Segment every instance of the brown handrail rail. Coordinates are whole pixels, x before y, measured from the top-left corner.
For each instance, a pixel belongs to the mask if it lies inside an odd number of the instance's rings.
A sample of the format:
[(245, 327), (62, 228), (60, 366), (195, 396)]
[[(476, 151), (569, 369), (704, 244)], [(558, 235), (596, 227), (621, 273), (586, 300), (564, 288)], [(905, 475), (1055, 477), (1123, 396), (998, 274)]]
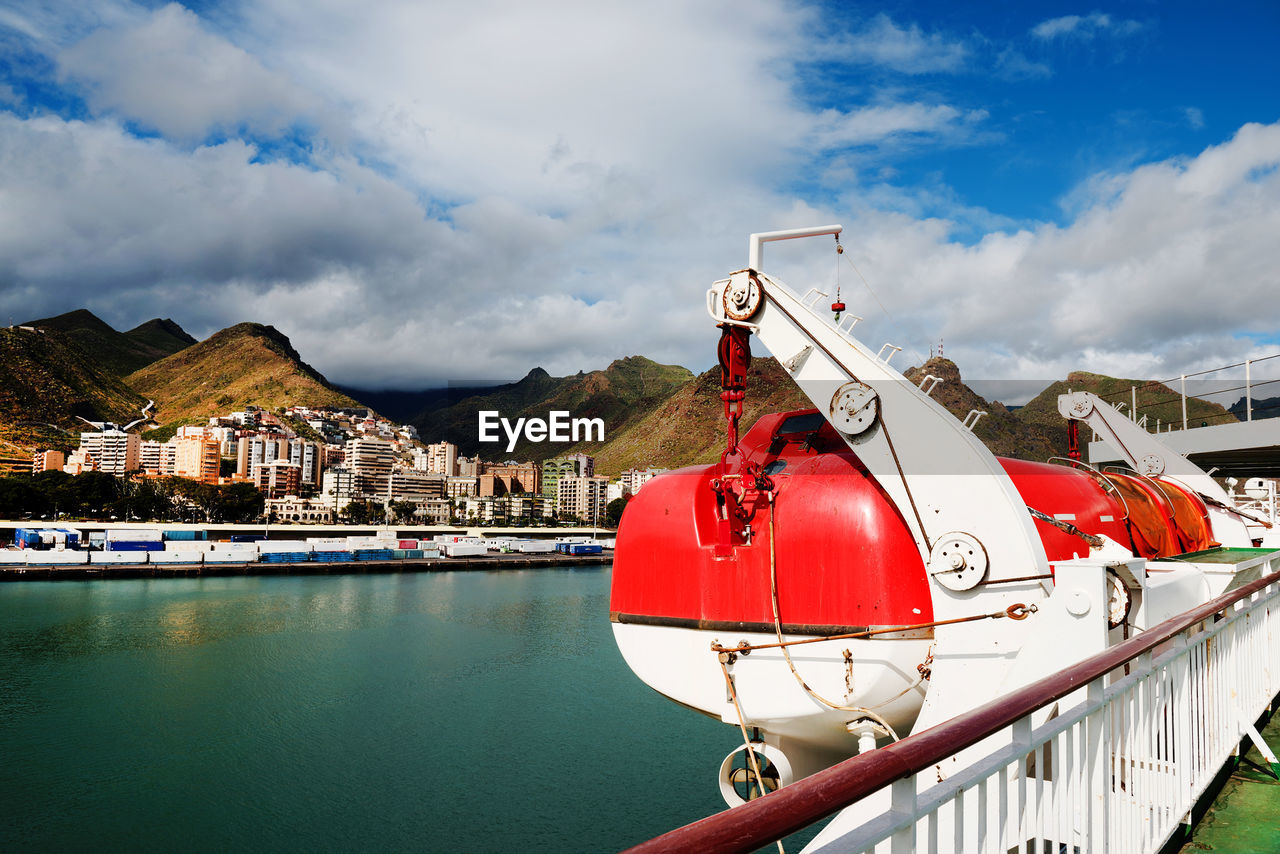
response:
[(629, 849), (625, 854), (652, 854), (695, 851), (710, 854), (746, 854), (811, 825), (892, 782), (923, 771), (951, 755), (994, 734), (1046, 704), (1064, 696), (1145, 653), (1280, 580), (1279, 571), (1233, 590), (1065, 669), (896, 743), (856, 756), (757, 799), (674, 830)]

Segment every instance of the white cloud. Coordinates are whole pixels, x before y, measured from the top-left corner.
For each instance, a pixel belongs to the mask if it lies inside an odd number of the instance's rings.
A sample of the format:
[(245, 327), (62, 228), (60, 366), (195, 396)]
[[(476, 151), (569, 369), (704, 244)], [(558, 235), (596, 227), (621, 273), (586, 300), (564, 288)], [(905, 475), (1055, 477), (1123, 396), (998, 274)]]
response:
[(1140, 31), (1144, 26), (1136, 20), (1117, 20), (1107, 14), (1095, 11), (1087, 15), (1068, 15), (1045, 20), (1034, 27), (1030, 31), (1033, 36), (1046, 40), (1073, 38), (1083, 40), (1088, 40), (1103, 34), (1122, 36), (1132, 35)]
[[(632, 352), (701, 370), (713, 362), (715, 333), (701, 305), (708, 284), (744, 263), (748, 232), (845, 220), (845, 245), (879, 299), (844, 265), (840, 284), (873, 349), (888, 339), (920, 355), (942, 334), (969, 377), (1042, 376), (1047, 381), (1079, 368), (1146, 374), (1198, 358), (1234, 361), (1241, 331), (1274, 336), (1280, 316), (1268, 294), (1277, 283), (1278, 126), (1252, 126), (1200, 156), (1097, 177), (1080, 185), (1068, 225), (1022, 225), (968, 207), (939, 180), (903, 189), (882, 154), (911, 145), (966, 145), (987, 128), (986, 112), (923, 93), (859, 92), (836, 109), (818, 112), (802, 100), (796, 68), (814, 55), (812, 20), (768, 0), (648, 6), (386, 3), (374, 14), (337, 0), (266, 0), (215, 26), (178, 7), (117, 12), (111, 23), (59, 53), (65, 73), (93, 87), (88, 121), (0, 114), (0, 316), (20, 321), (85, 305), (124, 329), (155, 315), (172, 316), (200, 336), (243, 319), (271, 323), (292, 337), (304, 358), (333, 379), (349, 384), (415, 386), (434, 380), (520, 377), (537, 363), (556, 374), (596, 368)], [(880, 16), (859, 34), (882, 33), (888, 46), (855, 62), (906, 71), (963, 69), (966, 46)], [(257, 161), (255, 148), (236, 139), (217, 145), (192, 144), (213, 128), (245, 125), (268, 134), (302, 116), (320, 127), (306, 165)], [(800, 288), (832, 285), (834, 260), (827, 244), (770, 247), (769, 268)], [(828, 207), (785, 190), (811, 180), (847, 193)], [(139, 139), (123, 129), (125, 120), (155, 125), (170, 139)], [(1081, 18), (1070, 30), (1103, 26)]]
[(207, 30), (193, 12), (172, 3), (143, 18), (116, 26), (99, 29), (57, 54), (60, 75), (81, 85), (95, 114), (114, 113), (174, 138), (197, 141), (216, 130), (235, 130), (242, 126), (275, 135), (299, 118), (316, 112), (316, 100), (239, 48)]
[(927, 135), (938, 139), (958, 140), (969, 134), (973, 126), (988, 118), (984, 110), (962, 111), (950, 105), (929, 105), (918, 103), (899, 103), (882, 106), (872, 106), (849, 112), (826, 110), (817, 116), (812, 132), (813, 143), (823, 149), (829, 149), (885, 142), (889, 138)]
[(900, 26), (883, 12), (873, 17), (862, 30), (833, 38), (823, 49), (823, 57), (835, 61), (880, 66), (904, 73), (915, 74), (960, 71), (970, 58), (972, 51), (963, 41), (935, 33), (926, 34), (918, 25)]
[[(1020, 377), (1053, 380), (1079, 368), (1124, 376), (1165, 375), (1241, 360), (1256, 347), (1247, 335), (1276, 343), (1280, 319), (1280, 249), (1269, 236), (1280, 232), (1280, 125), (1245, 125), (1234, 138), (1191, 159), (1158, 162), (1092, 182), (1092, 197), (1068, 226), (1043, 225), (1010, 233), (992, 233), (970, 247), (954, 243), (937, 221), (868, 217), (857, 225), (866, 237), (859, 243), (846, 239), (865, 274), (891, 295), (898, 337), (924, 343), (945, 335), (948, 350), (973, 378)], [(857, 314), (874, 311), (874, 303), (845, 299)]]

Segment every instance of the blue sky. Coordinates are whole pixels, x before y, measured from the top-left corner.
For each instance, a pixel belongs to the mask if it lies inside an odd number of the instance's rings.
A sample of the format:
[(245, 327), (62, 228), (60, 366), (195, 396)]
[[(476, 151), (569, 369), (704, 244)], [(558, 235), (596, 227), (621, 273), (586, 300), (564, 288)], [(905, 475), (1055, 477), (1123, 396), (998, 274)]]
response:
[[(244, 319), (276, 324), (330, 378), (350, 385), (416, 387), (460, 379), (518, 377), (536, 364), (562, 375), (635, 353), (701, 370), (713, 361), (715, 333), (701, 307), (706, 286), (744, 263), (748, 232), (839, 221), (846, 225), (845, 247), (873, 293), (846, 266), (840, 283), (872, 349), (887, 340), (904, 346), (903, 367), (942, 337), (967, 378), (1043, 384), (1076, 369), (1159, 377), (1280, 351), (1280, 176), (1280, 68), (1272, 55), (1280, 14), (1276, 3), (983, 4), (718, 2), (475, 4), (310, 2), (54, 4), (14, 2), (0, 6), (0, 313), (15, 322), (86, 306), (119, 328), (169, 315), (198, 337)], [(799, 290), (835, 284), (829, 245), (796, 244), (769, 251), (769, 270)]]

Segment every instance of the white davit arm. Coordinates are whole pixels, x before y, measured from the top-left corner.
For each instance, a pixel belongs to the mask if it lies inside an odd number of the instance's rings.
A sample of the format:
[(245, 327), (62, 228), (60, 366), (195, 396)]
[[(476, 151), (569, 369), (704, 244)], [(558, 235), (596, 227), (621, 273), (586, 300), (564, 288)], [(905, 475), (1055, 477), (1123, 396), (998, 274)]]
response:
[(1249, 547), (1253, 542), (1244, 520), (1257, 518), (1251, 513), (1235, 509), (1235, 503), (1223, 488), (1207, 473), (1091, 392), (1079, 391), (1058, 396), (1058, 410), (1063, 417), (1084, 422), (1126, 460), (1138, 475), (1153, 478), (1163, 477), (1177, 482), (1197, 493), (1206, 503), (1215, 536), (1224, 546)]
[[(802, 300), (779, 282), (750, 268), (715, 283), (708, 293), (708, 309), (717, 324), (743, 326), (756, 333), (855, 453), (897, 508), (914, 537), (929, 574), (934, 621), (1005, 610), (1016, 604), (1035, 604), (1047, 596), (1042, 581), (1003, 581), (1049, 575), (1048, 562), (1027, 507), (999, 462), (975, 435), (878, 355), (826, 319), (825, 294)], [(994, 696), (1013, 656), (1022, 646), (1028, 621), (1001, 619), (938, 627), (933, 676), (919, 726), (935, 723)], [(836, 226), (794, 232), (786, 236), (835, 233)], [(782, 239), (765, 235), (752, 235), (753, 251), (765, 239)]]

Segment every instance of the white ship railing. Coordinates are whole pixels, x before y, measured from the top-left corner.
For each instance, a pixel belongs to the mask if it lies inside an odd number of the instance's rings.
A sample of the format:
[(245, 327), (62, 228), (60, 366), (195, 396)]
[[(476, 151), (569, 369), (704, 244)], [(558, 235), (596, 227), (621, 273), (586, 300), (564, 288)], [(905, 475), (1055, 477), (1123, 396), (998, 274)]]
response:
[(1229, 592), (1065, 670), (900, 742), (863, 754), (744, 805), (687, 826), (638, 846), (634, 851), (748, 852), (855, 804), (823, 830), (806, 851), (904, 854), (908, 852), (1066, 852), (1070, 854), (1158, 852), (1189, 820), (1194, 807), (1246, 737), (1261, 742), (1254, 725), (1280, 691), (1280, 571)]

